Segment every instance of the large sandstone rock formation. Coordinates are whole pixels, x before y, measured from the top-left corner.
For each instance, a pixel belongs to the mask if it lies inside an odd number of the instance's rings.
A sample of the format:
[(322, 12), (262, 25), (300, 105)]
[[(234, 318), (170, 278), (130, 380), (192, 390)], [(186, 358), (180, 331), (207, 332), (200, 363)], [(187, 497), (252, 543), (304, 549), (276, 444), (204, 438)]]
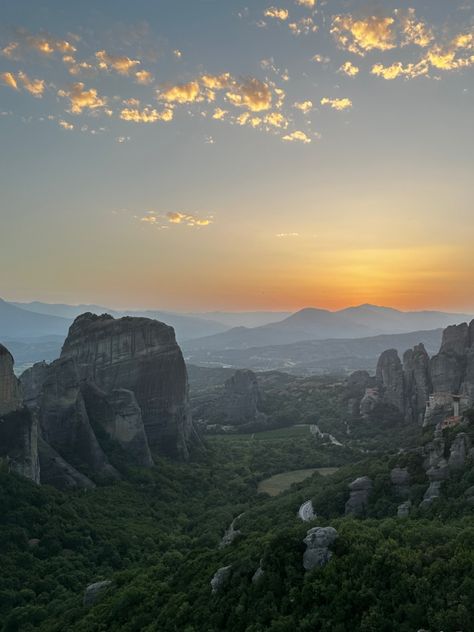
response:
[(349, 484), (350, 496), (345, 505), (345, 514), (348, 515), (360, 516), (364, 515), (367, 509), (370, 496), (372, 492), (373, 486), (372, 480), (367, 476), (363, 476), (356, 479)]
[(243, 369), (237, 371), (225, 382), (222, 400), (222, 407), (223, 421), (228, 424), (233, 425), (241, 425), (256, 421), (265, 421), (265, 416), (260, 412), (261, 402), (261, 398), (258, 384), (256, 376), (252, 371)]
[(306, 549), (303, 555), (303, 567), (308, 571), (314, 568), (325, 566), (330, 560), (333, 554), (329, 547), (334, 543), (338, 536), (336, 529), (332, 527), (314, 527), (308, 531), (306, 536), (303, 541), (306, 546)]
[(22, 403), (20, 384), (15, 375), (13, 369), (14, 363), (13, 358), (9, 352), (4, 346), (0, 345), (0, 458), (6, 461), (10, 470), (39, 483), (38, 432), (38, 427), (36, 418)]
[(117, 320), (108, 315), (98, 316), (88, 313), (77, 318), (71, 327), (61, 353), (61, 359), (74, 359), (81, 380), (89, 380), (107, 394), (119, 389), (125, 389), (133, 392), (140, 409), (149, 445), (168, 456), (187, 458), (194, 431), (189, 408), (187, 372), (181, 351), (176, 341), (173, 328), (152, 319), (126, 317)]

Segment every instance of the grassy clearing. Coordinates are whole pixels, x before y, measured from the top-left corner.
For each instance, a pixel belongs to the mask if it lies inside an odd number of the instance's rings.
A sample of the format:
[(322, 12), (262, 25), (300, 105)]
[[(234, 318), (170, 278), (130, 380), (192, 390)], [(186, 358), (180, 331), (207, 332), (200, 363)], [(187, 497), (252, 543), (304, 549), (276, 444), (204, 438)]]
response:
[(244, 442), (253, 441), (267, 441), (296, 438), (300, 438), (309, 435), (309, 425), (300, 425), (296, 426), (293, 426), (265, 431), (250, 433), (242, 433), (215, 435), (207, 435), (206, 440), (217, 441)]
[(300, 482), (311, 476), (315, 472), (317, 472), (323, 476), (327, 476), (336, 472), (339, 468), (331, 467), (324, 468), (312, 468), (290, 471), (275, 475), (260, 482), (257, 490), (261, 493), (266, 493), (271, 496), (275, 496), (290, 488), (292, 484)]

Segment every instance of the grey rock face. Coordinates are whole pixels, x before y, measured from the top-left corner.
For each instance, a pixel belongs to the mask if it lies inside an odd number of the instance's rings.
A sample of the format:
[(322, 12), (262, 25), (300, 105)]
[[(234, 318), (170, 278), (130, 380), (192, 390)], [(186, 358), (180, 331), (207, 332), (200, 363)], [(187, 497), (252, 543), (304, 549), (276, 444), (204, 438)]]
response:
[(345, 506), (345, 514), (347, 515), (362, 516), (365, 512), (367, 508), (369, 499), (373, 485), (372, 481), (367, 475), (356, 479), (349, 484), (350, 496)]
[(83, 603), (85, 607), (90, 607), (95, 604), (104, 593), (110, 586), (112, 582), (106, 580), (90, 584), (86, 589), (84, 595)]
[(377, 382), (382, 385), (384, 401), (398, 409), (403, 415), (405, 412), (405, 388), (403, 368), (398, 353), (395, 349), (391, 349), (382, 353), (377, 364), (376, 374)]
[(238, 425), (248, 423), (254, 421), (263, 416), (259, 409), (261, 405), (261, 397), (256, 376), (251, 370), (238, 370), (225, 382), (222, 403), (222, 410), (225, 422), (234, 425)]
[(434, 481), (430, 483), (430, 484), (424, 495), (423, 500), (420, 506), (423, 508), (428, 506), (435, 500), (440, 496), (441, 481)]
[(242, 513), (232, 520), (232, 521), (228, 528), (225, 532), (223, 536), (219, 545), (219, 548), (224, 548), (229, 545), (241, 534), (240, 530), (236, 529), (236, 524), (239, 519), (244, 515)]
[(189, 407), (187, 371), (181, 351), (176, 341), (173, 328), (154, 320), (143, 318), (126, 318), (115, 319), (107, 315), (98, 316), (85, 314), (76, 319), (70, 329), (61, 354), (62, 359), (72, 358), (76, 361), (80, 378), (91, 381), (108, 394), (117, 389), (125, 389), (133, 392), (140, 408), (149, 444), (165, 455), (187, 458), (189, 446), (195, 435)]
[(390, 475), (393, 488), (395, 495), (401, 498), (407, 498), (410, 492), (410, 476), (407, 468), (401, 468), (397, 467), (392, 469)]
[(21, 405), (21, 394), (20, 385), (14, 373), (14, 361), (12, 355), (4, 346), (0, 344), (0, 415), (4, 415), (18, 409)]
[(451, 446), (449, 458), (448, 462), (450, 470), (456, 470), (463, 469), (469, 454), (471, 447), (471, 442), (469, 436), (465, 433), (459, 433), (455, 438)]
[(55, 361), (50, 365), (47, 378), (43, 386), (39, 414), (41, 431), (44, 439), (65, 460), (75, 468), (85, 467), (91, 472), (105, 479), (119, 478), (118, 473), (110, 464), (98, 442), (90, 423), (85, 404), (81, 391), (75, 364), (72, 358), (66, 358)]
[(338, 537), (337, 531), (332, 527), (314, 527), (308, 531), (306, 536), (303, 541), (306, 547), (303, 557), (303, 567), (308, 571), (316, 567), (324, 567), (329, 561), (333, 554), (329, 548)]
[(427, 401), (432, 390), (432, 386), (430, 368), (430, 359), (423, 344), (420, 344), (405, 352), (403, 362), (405, 381), (406, 400), (405, 405), (405, 415), (408, 420), (413, 420), (421, 425), (423, 421), (423, 417)]
[(257, 584), (263, 577), (265, 573), (263, 569), (261, 563), (259, 566), (252, 577), (252, 580), (251, 580), (253, 584)]
[(116, 389), (107, 394), (90, 382), (85, 382), (80, 385), (89, 418), (93, 426), (101, 426), (106, 433), (123, 448), (127, 456), (127, 461), (131, 464), (143, 467), (153, 467), (153, 461), (150, 451), (140, 409), (133, 392), (125, 389)]
[(76, 489), (92, 489), (96, 485), (88, 478), (79, 472), (62, 458), (55, 450), (40, 437), (38, 440), (38, 448), (40, 467), (40, 480), (41, 484), (50, 485), (58, 489), (65, 491)]
[(26, 408), (22, 405), (21, 386), (13, 371), (14, 363), (13, 358), (7, 349), (0, 344), (0, 458), (6, 461), (10, 470), (35, 482), (39, 482), (38, 437), (38, 427), (36, 417)]
[(300, 519), (304, 522), (308, 522), (316, 518), (316, 514), (314, 510), (313, 504), (311, 500), (309, 500), (302, 504), (299, 509), (297, 514), (299, 519)]
[(218, 569), (212, 578), (210, 582), (212, 593), (216, 593), (223, 588), (230, 578), (232, 569), (232, 565), (227, 565), (229, 566), (222, 567)]
[(359, 408), (359, 412), (360, 416), (366, 419), (369, 418), (374, 411), (377, 405), (380, 401), (380, 397), (379, 392), (377, 388), (367, 388), (360, 402)]
[(405, 518), (408, 517), (411, 509), (412, 504), (410, 500), (409, 500), (400, 504), (397, 509), (397, 517), (401, 518)]
[(49, 365), (45, 362), (41, 362), (35, 364), (31, 367), (22, 373), (20, 378), (24, 404), (31, 410), (38, 412), (40, 404), (42, 389), (49, 373)]

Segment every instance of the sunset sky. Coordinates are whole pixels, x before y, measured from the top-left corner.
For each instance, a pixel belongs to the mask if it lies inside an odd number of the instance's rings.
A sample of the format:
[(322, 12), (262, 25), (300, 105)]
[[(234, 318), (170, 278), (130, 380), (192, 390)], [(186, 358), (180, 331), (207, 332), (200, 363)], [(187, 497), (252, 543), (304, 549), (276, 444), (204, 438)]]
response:
[(198, 311), (217, 309), (296, 309), (310, 305), (333, 309), (368, 302), (403, 308), (474, 309), (474, 8), (472, 0), (389, 2), (363, 2), (307, 0), (80, 0), (4, 0), (0, 6), (0, 296), (8, 300), (43, 300), (51, 302), (94, 302), (115, 307), (140, 307)]

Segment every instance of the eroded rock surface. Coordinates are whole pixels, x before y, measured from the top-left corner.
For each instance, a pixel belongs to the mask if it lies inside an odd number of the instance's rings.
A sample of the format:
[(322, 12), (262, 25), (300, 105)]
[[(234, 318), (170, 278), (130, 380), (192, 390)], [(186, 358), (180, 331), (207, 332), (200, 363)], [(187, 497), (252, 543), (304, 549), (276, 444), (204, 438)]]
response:
[(303, 555), (303, 567), (308, 571), (318, 567), (323, 567), (329, 562), (333, 554), (329, 547), (334, 543), (338, 536), (338, 532), (332, 527), (314, 527), (308, 531), (306, 536), (303, 541), (306, 546), (306, 549)]
[(365, 514), (368, 504), (369, 499), (373, 486), (372, 480), (367, 475), (356, 479), (349, 484), (350, 496), (345, 506), (345, 514), (348, 515), (361, 516)]

